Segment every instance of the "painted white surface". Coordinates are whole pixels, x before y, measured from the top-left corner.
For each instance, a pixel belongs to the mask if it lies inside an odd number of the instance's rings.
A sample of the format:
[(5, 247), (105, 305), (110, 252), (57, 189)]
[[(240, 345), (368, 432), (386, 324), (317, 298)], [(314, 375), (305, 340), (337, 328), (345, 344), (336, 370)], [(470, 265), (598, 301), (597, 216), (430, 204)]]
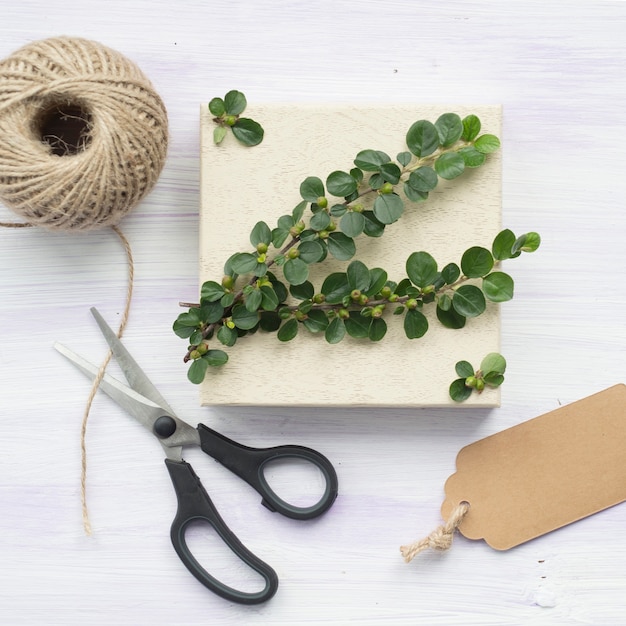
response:
[[(113, 234), (63, 235), (34, 230), (0, 230), (0, 409), (3, 439), (0, 467), (0, 622), (13, 625), (380, 624), (623, 624), (626, 601), (626, 508), (618, 506), (506, 553), (495, 552), (484, 544), (459, 538), (449, 554), (425, 556), (406, 566), (397, 547), (430, 531), (438, 522), (444, 482), (462, 445), (626, 379), (626, 298), (623, 292), (626, 176), (623, 138), (626, 104), (626, 3), (620, 2), (209, 2), (71, 2), (24, 0), (2, 6), (0, 53), (3, 57), (28, 41), (64, 33), (97, 39), (136, 60), (165, 99), (171, 122), (171, 149), (157, 189), (122, 223), (136, 256), (136, 293), (125, 341), (180, 414), (192, 421), (203, 421), (234, 438), (257, 446), (292, 441), (323, 450), (338, 466), (341, 494), (330, 514), (308, 525), (268, 514), (252, 492), (203, 455), (188, 454), (223, 515), (244, 541), (277, 569), (282, 585), (270, 604), (249, 608), (231, 605), (207, 592), (186, 572), (170, 546), (168, 532), (176, 503), (157, 446), (103, 395), (96, 400), (89, 428), (89, 500), (95, 535), (86, 538), (81, 528), (79, 494), (79, 428), (88, 386), (50, 347), (59, 339), (96, 362), (106, 352), (87, 311), (94, 304), (114, 323), (124, 306), (124, 260)], [(319, 410), (199, 408), (196, 389), (186, 383), (180, 340), (169, 331), (180, 301), (192, 299), (197, 291), (198, 103), (234, 87), (258, 101), (484, 102), (503, 105), (503, 223), (515, 231), (538, 230), (544, 241), (541, 251), (512, 268), (517, 284), (516, 298), (502, 308), (502, 346), (509, 363), (500, 409), (466, 411), (389, 409)]]

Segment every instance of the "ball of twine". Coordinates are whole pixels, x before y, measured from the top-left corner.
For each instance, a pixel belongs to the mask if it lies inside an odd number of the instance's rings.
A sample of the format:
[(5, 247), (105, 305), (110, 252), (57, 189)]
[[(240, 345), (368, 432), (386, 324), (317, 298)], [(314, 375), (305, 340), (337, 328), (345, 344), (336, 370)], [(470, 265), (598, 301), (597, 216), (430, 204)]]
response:
[(119, 53), (96, 42), (80, 38), (58, 37), (35, 42), (25, 46), (0, 62), (0, 201), (30, 224), (53, 230), (89, 230), (117, 224), (154, 186), (164, 165), (168, 138), (167, 114), (162, 100), (137, 65)]

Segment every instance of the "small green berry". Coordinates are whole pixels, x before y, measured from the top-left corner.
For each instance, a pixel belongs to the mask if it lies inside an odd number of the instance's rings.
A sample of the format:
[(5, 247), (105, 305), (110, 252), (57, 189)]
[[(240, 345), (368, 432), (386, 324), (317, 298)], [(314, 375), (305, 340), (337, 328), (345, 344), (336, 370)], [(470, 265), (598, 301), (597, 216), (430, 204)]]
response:
[(319, 231), (318, 235), (320, 239), (327, 239), (329, 236), (329, 231), (327, 230), (321, 230), (323, 231)]
[(361, 294), (361, 295), (358, 300), (358, 303), (361, 305), (366, 305), (369, 300), (368, 296), (365, 294)]
[(266, 257), (267, 258), (265, 253), (264, 253), (257, 255), (257, 262), (259, 263), (263, 263), (266, 261)]
[(300, 255), (300, 251), (296, 248), (291, 248), (287, 253), (287, 257), (290, 259), (295, 259), (299, 257)]
[(202, 355), (199, 350), (195, 349), (190, 352), (190, 358), (194, 360), (200, 359)]
[(224, 123), (230, 127), (234, 126), (237, 121), (237, 116), (233, 115), (228, 115), (224, 116)]
[(326, 301), (325, 300), (325, 296), (323, 293), (319, 293), (314, 295), (312, 299), (313, 303), (317, 304), (321, 304)]
[(381, 289), (380, 294), (383, 299), (389, 299), (392, 294), (392, 289), (388, 286), (386, 286)]
[(229, 275), (225, 275), (222, 279), (221, 283), (224, 288), (227, 289), (232, 289), (234, 285), (234, 281), (233, 277)]
[(478, 380), (475, 376), (470, 376), (466, 378), (465, 383), (466, 386), (472, 388), (476, 388)]
[(417, 300), (413, 298), (412, 298), (408, 300), (407, 300), (405, 304), (406, 308), (411, 310), (417, 308), (418, 304)]
[(476, 390), (480, 393), (484, 390), (485, 386), (485, 382), (484, 379), (480, 378), (477, 378), (476, 383)]
[(350, 296), (353, 301), (358, 301), (362, 295), (360, 290), (356, 289), (355, 289), (351, 291)]
[(265, 242), (261, 242), (257, 244), (256, 249), (259, 254), (263, 254), (267, 252), (268, 250), (268, 246)]
[(204, 342), (198, 345), (196, 349), (199, 354), (202, 355), (206, 354), (208, 350), (208, 344)]
[(323, 209), (327, 208), (328, 204), (328, 199), (324, 196), (320, 196), (319, 198), (318, 196), (316, 203), (319, 207)]
[(349, 318), (350, 314), (348, 310), (344, 308), (342, 308), (337, 311), (337, 316), (341, 319), (345, 319)]
[(380, 195), (381, 194), (388, 194), (392, 193), (394, 189), (392, 184), (388, 182), (385, 182), (379, 190)]

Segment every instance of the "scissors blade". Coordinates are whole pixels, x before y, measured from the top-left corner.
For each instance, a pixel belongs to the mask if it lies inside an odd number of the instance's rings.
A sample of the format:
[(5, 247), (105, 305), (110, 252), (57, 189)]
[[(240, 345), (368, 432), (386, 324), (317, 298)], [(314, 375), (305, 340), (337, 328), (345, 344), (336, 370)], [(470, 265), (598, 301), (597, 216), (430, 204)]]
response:
[(165, 399), (160, 393), (127, 350), (115, 333), (106, 322), (94, 306), (90, 310), (102, 332), (115, 358), (132, 388), (146, 398), (148, 398), (174, 416), (174, 412)]
[[(182, 445), (200, 445), (199, 434), (197, 430), (160, 405), (145, 397), (124, 383), (105, 373), (98, 387), (103, 391), (137, 420), (159, 440), (168, 458), (178, 461), (182, 460)], [(94, 380), (99, 374), (99, 368), (56, 341), (54, 348), (90, 379)], [(163, 439), (155, 435), (154, 425), (157, 419), (169, 413), (176, 423), (176, 429), (173, 435)]]

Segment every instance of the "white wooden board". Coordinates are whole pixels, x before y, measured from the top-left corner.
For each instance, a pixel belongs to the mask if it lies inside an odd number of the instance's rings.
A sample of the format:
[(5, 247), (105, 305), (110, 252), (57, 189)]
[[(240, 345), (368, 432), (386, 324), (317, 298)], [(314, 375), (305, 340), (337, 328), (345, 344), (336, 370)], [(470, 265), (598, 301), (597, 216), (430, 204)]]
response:
[[(272, 227), (300, 201), (299, 185), (308, 175), (324, 179), (334, 170), (349, 170), (357, 153), (363, 149), (382, 150), (392, 156), (406, 149), (405, 136), (412, 123), (423, 118), (433, 122), (448, 110), (463, 116), (473, 112), (481, 118), (483, 131), (501, 135), (501, 106), (414, 105), (378, 106), (331, 105), (297, 106), (249, 103), (245, 114), (255, 119), (265, 127), (265, 139), (259, 146), (244, 149), (230, 134), (219, 147), (213, 143), (214, 123), (206, 105), (201, 106), (200, 282), (222, 279), (224, 262), (235, 252), (252, 251), (248, 236), (255, 223), (262, 219)], [(478, 365), (485, 354), (500, 349), (500, 313), (497, 305), (489, 305), (486, 314), (470, 320), (462, 330), (445, 329), (436, 319), (434, 306), (424, 310), (431, 326), (422, 339), (407, 340), (400, 319), (388, 315), (389, 332), (380, 343), (348, 338), (331, 346), (320, 336), (301, 331), (293, 342), (280, 343), (274, 335), (260, 332), (242, 339), (229, 351), (230, 361), (221, 369), (211, 369), (201, 388), (202, 405), (371, 406), (499, 406), (499, 391), (490, 390), (460, 405), (448, 397), (448, 386), (456, 376), (453, 365), (462, 358)], [(405, 277), (405, 260), (413, 251), (424, 250), (432, 254), (441, 267), (450, 262), (459, 263), (462, 253), (473, 244), (488, 247), (501, 226), (501, 160), (496, 153), (478, 170), (469, 170), (453, 181), (441, 181), (426, 203), (409, 204), (401, 220), (387, 227), (382, 238), (358, 237), (356, 257), (371, 267), (383, 267), (394, 281)], [(330, 271), (344, 271), (348, 263), (328, 260), (311, 268), (311, 280), (318, 288)]]

